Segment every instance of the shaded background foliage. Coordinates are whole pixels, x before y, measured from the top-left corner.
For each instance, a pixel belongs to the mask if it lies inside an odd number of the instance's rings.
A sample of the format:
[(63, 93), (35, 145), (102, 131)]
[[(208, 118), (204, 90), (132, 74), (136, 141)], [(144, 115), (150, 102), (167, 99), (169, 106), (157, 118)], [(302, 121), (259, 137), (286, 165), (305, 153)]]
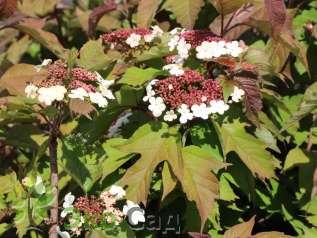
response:
[[(214, 237), (271, 237), (317, 237), (317, 174), (316, 170), (317, 148), (317, 71), (315, 66), (317, 62), (317, 1), (241, 0), (148, 0), (114, 1), (80, 0), (74, 1), (60, 0), (0, 0), (0, 84), (1, 88), (0, 95), (0, 233), (1, 237), (47, 237), (48, 226), (44, 223), (50, 203), (49, 197), (33, 197), (25, 192), (21, 184), (22, 177), (40, 174), (49, 188), (49, 169), (47, 124), (37, 116), (39, 111), (49, 117), (54, 116), (54, 109), (40, 110), (34, 101), (23, 98), (25, 83), (32, 80), (36, 74), (33, 65), (37, 65), (45, 58), (72, 60), (85, 69), (100, 71), (104, 77), (117, 80), (116, 100), (106, 109), (96, 112), (86, 106), (71, 105), (66, 114), (60, 129), (63, 136), (58, 146), (59, 170), (61, 196), (71, 191), (77, 195), (98, 193), (116, 181), (128, 186), (128, 196), (135, 201), (147, 203), (147, 211), (162, 212), (170, 210), (181, 213), (182, 237), (190, 230), (193, 237), (210, 237), (198, 234), (203, 224), (203, 232)], [(258, 66), (263, 79), (261, 93), (264, 108), (258, 115), (259, 124), (255, 126), (240, 108), (234, 108), (222, 118), (208, 122), (197, 121), (189, 127), (171, 128), (163, 123), (151, 122), (153, 118), (144, 111), (141, 99), (144, 94), (142, 85), (153, 78), (162, 65), (162, 57), (168, 54), (167, 49), (157, 47), (134, 57), (133, 62), (126, 61), (116, 52), (106, 54), (98, 37), (103, 33), (122, 28), (149, 27), (154, 23), (167, 31), (177, 27), (185, 27), (189, 29), (209, 29), (226, 40), (243, 39), (250, 48), (245, 59)], [(132, 114), (127, 124), (122, 125), (116, 138), (109, 138), (109, 127), (128, 109)], [(163, 237), (160, 231), (152, 232), (136, 232), (135, 237)], [(136, 179), (130, 179), (137, 172), (136, 165), (150, 172), (142, 174)], [(31, 210), (20, 204), (26, 201), (32, 201)], [(199, 183), (200, 176), (208, 177), (207, 183)], [(134, 189), (141, 187), (150, 193), (139, 193)], [(147, 147), (149, 141), (153, 141), (151, 154)], [(121, 237), (130, 237), (130, 233), (123, 231)], [(182, 168), (177, 168), (178, 160), (182, 162)], [(167, 153), (165, 148), (170, 148), (171, 154)], [(175, 136), (164, 137), (167, 133)], [(35, 77), (46, 77), (40, 74)], [(224, 162), (232, 166), (224, 166)]]

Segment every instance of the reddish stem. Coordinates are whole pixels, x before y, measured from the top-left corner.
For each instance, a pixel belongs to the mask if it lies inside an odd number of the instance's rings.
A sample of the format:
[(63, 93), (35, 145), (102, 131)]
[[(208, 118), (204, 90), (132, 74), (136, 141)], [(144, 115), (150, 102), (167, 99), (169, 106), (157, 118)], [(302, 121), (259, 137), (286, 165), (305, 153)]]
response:
[(59, 195), (58, 186), (58, 176), (57, 155), (57, 137), (56, 137), (53, 132), (50, 138), (50, 142), (49, 149), (50, 157), (51, 177), (51, 182), (53, 198), (53, 203), (50, 210), (50, 216), (51, 226), (49, 230), (49, 238), (56, 238), (58, 237), (57, 233), (58, 219), (58, 193)]

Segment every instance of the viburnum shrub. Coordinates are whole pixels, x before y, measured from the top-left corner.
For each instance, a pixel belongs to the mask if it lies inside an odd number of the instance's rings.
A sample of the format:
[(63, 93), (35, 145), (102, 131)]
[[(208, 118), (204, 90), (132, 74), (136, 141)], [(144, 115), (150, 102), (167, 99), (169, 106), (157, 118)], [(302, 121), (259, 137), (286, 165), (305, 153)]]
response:
[(0, 0), (0, 237), (96, 238), (127, 237), (262, 238), (317, 238), (316, 179), (317, 137), (316, 124), (317, 92), (315, 63), (317, 31), (317, 2), (312, 0), (306, 2), (275, 0), (256, 1), (218, 0), (115, 0), (69, 0)]

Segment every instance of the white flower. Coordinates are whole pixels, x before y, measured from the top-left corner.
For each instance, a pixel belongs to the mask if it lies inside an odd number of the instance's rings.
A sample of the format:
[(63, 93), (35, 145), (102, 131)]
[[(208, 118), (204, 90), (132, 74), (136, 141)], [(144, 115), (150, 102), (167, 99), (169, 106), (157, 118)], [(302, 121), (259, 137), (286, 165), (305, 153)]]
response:
[(84, 100), (84, 97), (88, 97), (88, 94), (85, 89), (80, 87), (80, 88), (75, 89), (71, 90), (71, 91), (68, 95), (69, 98)]
[(151, 27), (152, 29), (152, 34), (156, 36), (157, 37), (161, 37), (162, 36), (164, 32), (160, 27), (156, 25), (157, 26), (153, 26)]
[(149, 100), (150, 105), (148, 107), (149, 110), (152, 111), (154, 117), (160, 117), (165, 109), (166, 109), (166, 105), (164, 103), (163, 99), (160, 97), (154, 98), (156, 97), (151, 97)]
[(206, 107), (208, 106), (204, 103), (203, 103), (199, 105), (196, 104), (191, 107), (192, 112), (195, 117), (205, 119), (205, 120), (208, 119), (208, 118), (210, 114), (211, 113), (209, 108)]
[(25, 89), (25, 93), (28, 98), (32, 98), (33, 99), (37, 97), (37, 93), (38, 87), (33, 84), (28, 84)]
[(174, 110), (170, 110), (166, 112), (163, 119), (166, 121), (170, 121), (170, 122), (175, 120), (177, 119), (177, 115), (175, 114)]
[(241, 89), (236, 86), (234, 86), (234, 90), (232, 94), (231, 93), (231, 98), (233, 102), (237, 102), (241, 101), (242, 97), (245, 95), (245, 91)]
[(73, 207), (73, 203), (75, 200), (75, 196), (71, 194), (73, 193), (70, 192), (69, 193), (65, 195), (64, 199), (63, 208), (69, 208)]
[(121, 187), (120, 186), (112, 185), (109, 191), (111, 195), (115, 196), (118, 199), (122, 199), (126, 194), (125, 190)]
[(155, 36), (156, 35), (150, 34), (146, 34), (148, 35), (144, 35), (144, 41), (148, 43), (152, 42), (154, 40)]
[(75, 200), (75, 196), (70, 193), (72, 192), (69, 192), (69, 193), (65, 195), (63, 205), (64, 210), (61, 213), (61, 217), (64, 218), (70, 213), (71, 213), (70, 208), (73, 208), (73, 203)]
[(218, 42), (214, 41), (210, 42), (204, 41), (201, 45), (197, 46), (196, 49), (197, 53), (196, 56), (198, 59), (207, 60), (214, 58), (220, 57), (221, 56), (227, 54), (227, 51), (225, 47), (225, 43), (224, 41), (220, 41)]
[(58, 234), (58, 235), (62, 237), (63, 238), (70, 238), (70, 234), (66, 231), (61, 231), (59, 226), (58, 225), (56, 229)]
[(149, 100), (151, 97), (155, 96), (155, 92), (156, 91), (152, 90), (152, 86), (156, 84), (155, 83), (159, 80), (155, 79), (151, 81), (146, 87), (146, 95), (147, 96), (143, 97), (143, 101), (145, 102)]
[(178, 27), (176, 28), (175, 28), (172, 30), (170, 32), (171, 35), (175, 35), (179, 33), (181, 30), (182, 32), (182, 29)]
[(151, 33), (144, 36), (144, 37), (145, 42), (149, 42), (148, 43), (153, 41), (156, 37), (161, 37), (163, 34), (164, 33), (162, 29), (158, 26), (152, 26), (151, 29), (152, 27), (152, 31)]
[(91, 102), (97, 104), (99, 107), (104, 108), (108, 105), (108, 101), (107, 100), (100, 92), (94, 92), (92, 93), (93, 92), (89, 93), (89, 97)]
[(55, 99), (52, 94), (50, 88), (47, 88), (43, 87), (38, 90), (38, 95), (39, 93), (38, 99), (40, 102), (46, 104), (44, 105), (50, 106)]
[(109, 99), (115, 99), (115, 98), (112, 92), (109, 88), (114, 82), (114, 80), (103, 80), (98, 82), (100, 83), (99, 87), (100, 91), (103, 96)]
[(62, 101), (64, 98), (64, 96), (67, 91), (65, 87), (60, 85), (55, 85), (57, 86), (53, 86), (49, 89), (53, 92), (56, 92), (52, 94), (56, 95), (55, 96), (55, 100), (58, 101)]
[(227, 53), (234, 57), (237, 57), (244, 51), (242, 47), (239, 46), (239, 42), (237, 41), (231, 41), (233, 42), (228, 42), (226, 43)]
[(65, 95), (67, 91), (65, 87), (60, 85), (56, 85), (48, 88), (43, 87), (38, 90), (38, 95), (39, 93), (38, 100), (42, 103), (43, 103), (48, 106), (50, 106), (51, 105), (53, 101), (61, 101), (64, 99), (64, 95)]
[(97, 80), (99, 84), (99, 88), (102, 95), (107, 98), (110, 99), (115, 99), (115, 98), (111, 90), (109, 90), (109, 87), (114, 84), (114, 80), (106, 80), (97, 72), (94, 73), (97, 75)]
[(140, 35), (133, 33), (127, 38), (126, 42), (131, 48), (135, 48), (135, 47), (139, 46), (141, 39), (141, 35)]
[(173, 36), (169, 41), (168, 43), (169, 49), (169, 51), (173, 51), (177, 46), (180, 39), (181, 38), (177, 35)]
[(184, 58), (179, 55), (176, 55), (173, 60), (174, 63), (176, 64), (183, 65), (184, 63)]
[(52, 63), (52, 59), (44, 59), (41, 65), (38, 65), (34, 66), (34, 67), (36, 71), (36, 72), (40, 72), (41, 69), (46, 66)]
[(155, 96), (155, 91), (151, 90), (152, 91), (148, 91), (146, 96), (143, 97), (143, 101), (146, 102), (147, 101), (154, 96)]
[(193, 115), (190, 111), (188, 107), (188, 105), (184, 104), (182, 104), (180, 108), (177, 110), (181, 115), (180, 120), (179, 118), (180, 122), (180, 123), (184, 124), (188, 121), (193, 119)]
[(186, 59), (187, 58), (188, 58), (190, 47), (191, 49), (191, 44), (187, 43), (186, 43), (185, 39), (181, 38), (178, 43), (177, 46), (178, 55), (182, 58)]
[(210, 102), (210, 112), (213, 113), (217, 113), (221, 115), (223, 115), (225, 111), (227, 111), (229, 109), (229, 105), (224, 102), (225, 101), (221, 100), (216, 101), (214, 100)]
[(165, 65), (163, 68), (163, 70), (170, 71), (168, 72), (172, 75), (179, 76), (184, 74), (184, 71), (181, 65), (175, 64), (167, 64), (169, 65)]
[(129, 220), (130, 221), (132, 225), (136, 225), (140, 222), (145, 222), (145, 211), (139, 207), (140, 206), (131, 201), (127, 200), (127, 204), (123, 206), (123, 213), (124, 215), (128, 215), (130, 209), (135, 208), (139, 208), (133, 211), (130, 215)]

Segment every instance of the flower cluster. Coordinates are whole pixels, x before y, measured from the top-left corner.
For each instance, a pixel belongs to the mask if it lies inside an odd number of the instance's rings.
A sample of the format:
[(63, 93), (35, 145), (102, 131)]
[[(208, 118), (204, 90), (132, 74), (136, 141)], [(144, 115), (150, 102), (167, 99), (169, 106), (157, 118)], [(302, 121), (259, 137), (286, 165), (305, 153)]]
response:
[(67, 64), (63, 61), (59, 60), (53, 63), (51, 60), (44, 60), (42, 65), (34, 66), (38, 72), (43, 68), (47, 68), (47, 78), (38, 84), (30, 83), (26, 86), (25, 91), (27, 97), (35, 99), (36, 98), (42, 103), (49, 107), (55, 101), (63, 101), (68, 98), (73, 99), (87, 100), (98, 105), (100, 107), (106, 107), (108, 104), (108, 99), (115, 99), (112, 91), (108, 88), (115, 82), (113, 81), (103, 79), (98, 72), (91, 72), (82, 68), (77, 67), (72, 69), (69, 74), (68, 71)]
[[(242, 101), (245, 91), (238, 87), (238, 82), (234, 83), (231, 88), (232, 89), (230, 97), (225, 99), (221, 84), (219, 74), (223, 74), (223, 79), (232, 77), (237, 70), (256, 72), (254, 66), (241, 62), (239, 57), (246, 49), (244, 42), (232, 41), (226, 41), (218, 37), (215, 37), (213, 33), (207, 30), (188, 30), (177, 28), (169, 32), (169, 39), (167, 46), (172, 54), (165, 58), (166, 64), (162, 69), (169, 72), (170, 76), (164, 78), (151, 80), (146, 88), (146, 95), (142, 100), (149, 103), (148, 108), (152, 113), (154, 117), (162, 117), (166, 121), (172, 122), (178, 119), (180, 123), (184, 124), (195, 118), (208, 119), (211, 114), (223, 114), (228, 110), (231, 103)], [(196, 67), (199, 71), (187, 68), (190, 58), (198, 63)]]
[[(101, 193), (100, 196), (83, 196), (76, 199), (75, 196), (69, 193), (64, 197), (63, 210), (61, 213), (61, 217), (68, 220), (69, 223), (65, 223), (65, 228), (71, 232), (71, 234), (79, 236), (81, 233), (90, 229), (97, 229), (95, 228), (107, 229), (111, 228), (114, 229), (121, 224), (124, 219), (128, 214), (131, 208), (140, 207), (132, 201), (127, 201), (121, 212), (118, 206), (118, 202), (124, 199), (126, 192), (120, 186), (113, 185), (109, 190)], [(130, 218), (132, 225), (136, 225), (140, 222), (145, 222), (144, 212), (142, 209), (138, 209), (138, 214), (133, 214), (134, 216)], [(66, 231), (61, 231), (58, 227), (58, 233), (66, 237), (70, 237), (70, 234)]]
[(115, 48), (121, 50), (125, 50), (131, 48), (135, 48), (139, 46), (143, 43), (151, 43), (154, 39), (162, 36), (163, 35), (163, 31), (157, 26), (153, 26), (151, 30), (143, 28), (131, 29), (122, 29), (109, 33), (102, 35), (102, 39), (104, 43), (110, 44), (112, 48)]
[[(194, 70), (186, 70), (182, 76), (171, 76), (161, 80), (152, 80), (146, 88), (146, 96), (142, 99), (146, 102), (150, 102), (148, 108), (152, 113), (154, 117), (160, 117), (164, 114), (163, 119), (166, 121), (174, 121), (179, 117), (179, 123), (185, 123), (195, 118), (208, 119), (209, 115), (217, 113), (221, 115), (229, 109), (229, 105), (224, 102), (222, 90), (219, 81), (211, 79), (206, 79)], [(239, 102), (244, 94), (244, 91), (235, 86), (230, 99), (235, 102)]]
[(238, 57), (244, 50), (240, 45), (238, 41), (227, 42), (223, 40), (219, 40), (221, 41), (203, 41), (200, 45), (196, 47), (197, 54), (196, 55), (197, 58), (203, 60), (211, 60), (211, 59), (227, 55), (234, 57)]

